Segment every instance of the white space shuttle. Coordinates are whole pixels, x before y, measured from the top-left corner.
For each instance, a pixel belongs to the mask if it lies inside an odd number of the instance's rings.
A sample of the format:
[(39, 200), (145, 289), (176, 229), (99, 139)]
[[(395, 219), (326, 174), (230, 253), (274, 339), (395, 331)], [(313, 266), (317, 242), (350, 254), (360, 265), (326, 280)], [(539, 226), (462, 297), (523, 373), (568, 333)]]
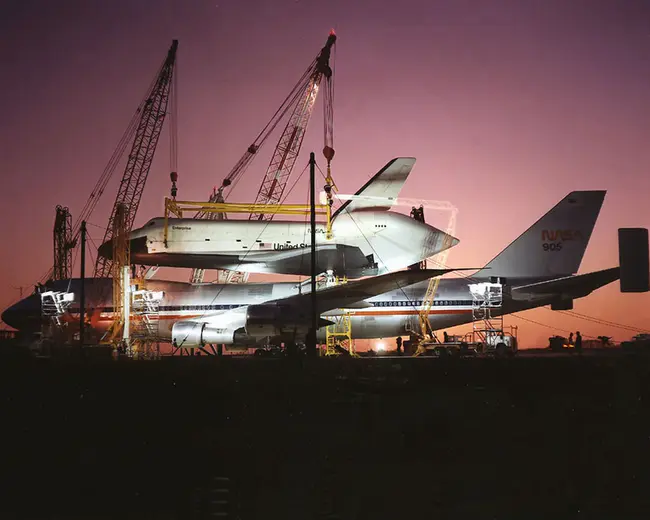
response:
[[(619, 266), (577, 276), (578, 271), (604, 199), (605, 191), (577, 191), (569, 194), (483, 268), (469, 278), (441, 279), (429, 316), (433, 331), (472, 322), (472, 297), (468, 284), (485, 282), (495, 275), (506, 281), (500, 315), (548, 305), (559, 310), (571, 308), (574, 299), (585, 297), (595, 290), (618, 279), (620, 275)], [(186, 347), (198, 347), (211, 343), (225, 344), (229, 350), (261, 346), (288, 331), (305, 332), (310, 316), (310, 296), (298, 283), (198, 284), (152, 280), (148, 282), (148, 289), (163, 292), (158, 325), (160, 339)], [(319, 291), (318, 306), (322, 324), (318, 332), (319, 341), (324, 342), (326, 325), (337, 315), (350, 311), (353, 339), (387, 338), (407, 334), (416, 327), (430, 277), (444, 274), (447, 270), (403, 271), (352, 282)], [(25, 332), (40, 330), (40, 296), (34, 293), (3, 312), (2, 319), (6, 324)], [(110, 279), (86, 279), (87, 301), (97, 301), (94, 295), (102, 293), (106, 296), (91, 310), (93, 327), (102, 332), (110, 323), (112, 309)], [(72, 291), (76, 299), (79, 292), (79, 279), (53, 282), (51, 290)], [(70, 309), (70, 324), (78, 323), (79, 303), (77, 299)]]
[[(332, 214), (332, 238), (326, 238), (326, 223), (316, 223), (316, 261), (318, 274), (331, 270), (334, 274), (352, 279), (367, 276), (375, 276), (398, 270), (417, 263), (457, 244), (458, 240), (427, 224), (390, 210), (415, 163), (415, 158), (397, 158), (392, 160), (374, 176), (355, 194), (359, 197), (347, 201)], [(310, 275), (310, 225), (308, 221), (288, 221), (277, 217), (271, 221), (247, 220), (233, 220), (169, 219), (167, 244), (164, 239), (164, 217), (153, 219), (131, 233), (131, 263), (139, 265), (231, 270), (244, 272), (298, 275)], [(110, 258), (112, 254), (112, 244), (107, 242), (98, 248), (100, 255)]]

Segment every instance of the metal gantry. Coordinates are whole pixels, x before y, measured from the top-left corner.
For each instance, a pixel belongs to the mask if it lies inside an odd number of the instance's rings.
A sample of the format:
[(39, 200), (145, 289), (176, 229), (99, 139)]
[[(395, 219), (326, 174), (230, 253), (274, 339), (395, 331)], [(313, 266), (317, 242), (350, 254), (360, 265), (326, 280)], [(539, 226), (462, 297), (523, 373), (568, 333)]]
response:
[(111, 234), (113, 250), (111, 268), (113, 295), (112, 301), (113, 307), (113, 314), (112, 323), (108, 333), (111, 343), (116, 347), (128, 342), (130, 321), (130, 282), (131, 278), (130, 251), (127, 228), (125, 223), (127, 211), (123, 204), (117, 204), (112, 222), (113, 230)]
[[(179, 218), (183, 218), (184, 211), (194, 211), (198, 208), (203, 212), (207, 214), (212, 213), (222, 213), (226, 212), (235, 213), (258, 214), (308, 215), (311, 209), (311, 205), (299, 204), (264, 204), (232, 203), (215, 203), (192, 201), (179, 201), (169, 198), (165, 198), (164, 226), (163, 231), (163, 239), (165, 247), (167, 247), (169, 220), (170, 215), (174, 215)], [(331, 207), (327, 204), (322, 205), (315, 205), (316, 215), (326, 216), (326, 232), (331, 234), (331, 227), (332, 223), (331, 214)]]
[[(334, 321), (333, 325), (328, 325), (325, 330), (326, 334), (325, 348), (323, 352), (325, 356), (331, 356), (346, 353), (352, 356), (357, 356), (352, 333), (351, 312), (348, 310), (341, 309), (341, 314), (327, 316), (327, 320)], [(327, 271), (325, 274), (317, 279), (318, 290), (347, 283), (347, 277), (335, 277), (332, 271)]]
[(40, 293), (41, 301), (41, 312), (46, 321), (53, 321), (58, 327), (63, 325), (62, 317), (67, 311), (74, 301), (74, 294), (70, 292), (60, 291), (44, 291)]
[(41, 342), (46, 341), (67, 341), (70, 330), (66, 330), (67, 326), (64, 316), (74, 301), (74, 294), (70, 292), (60, 291), (48, 291), (40, 290), (41, 306)]
[(504, 333), (502, 308), (503, 300), (503, 285), (498, 277), (495, 281), (469, 284), (469, 289), (472, 296), (472, 327), (473, 343), (481, 343), (487, 346), (493, 346), (497, 344)]
[(131, 293), (131, 317), (132, 321), (131, 338), (131, 349), (132, 353), (135, 357), (154, 358), (159, 356), (159, 343), (160, 339), (159, 326), (159, 320), (160, 304), (164, 296), (163, 291), (154, 291), (146, 289), (145, 280), (138, 280), (134, 289)]

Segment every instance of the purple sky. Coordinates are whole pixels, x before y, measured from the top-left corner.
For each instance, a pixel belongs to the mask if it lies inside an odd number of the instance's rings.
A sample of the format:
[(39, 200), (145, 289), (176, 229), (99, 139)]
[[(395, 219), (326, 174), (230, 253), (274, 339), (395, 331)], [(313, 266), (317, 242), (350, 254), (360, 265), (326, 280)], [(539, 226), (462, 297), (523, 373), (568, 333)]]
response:
[[(650, 3), (639, 1), (404, 0), (397, 2), (338, 0), (193, 0), (35, 1), (3, 1), (0, 29), (3, 44), (0, 107), (0, 157), (4, 170), (1, 196), (5, 249), (0, 258), (0, 304), (2, 308), (18, 297), (18, 286), (29, 286), (51, 266), (51, 232), (56, 204), (68, 205), (76, 218), (174, 38), (179, 39), (178, 72), (179, 116), (179, 195), (184, 199), (204, 199), (243, 153), (326, 40), (330, 27), (337, 31), (334, 176), (343, 192), (352, 193), (391, 158), (403, 155), (419, 159), (402, 196), (451, 201), (460, 209), (456, 234), (462, 242), (452, 251), (448, 263), (458, 266), (481, 266), (572, 189), (608, 189), (608, 194), (582, 266), (581, 272), (617, 265), (617, 227), (650, 226)], [(575, 304), (577, 312), (647, 328), (650, 316), (649, 295), (620, 295), (616, 283)], [(162, 198), (169, 193), (169, 135), (164, 130), (135, 225), (162, 213)], [(527, 318), (557, 327), (625, 338), (632, 333), (599, 326), (544, 309), (523, 313)], [(230, 200), (253, 200), (277, 137), (272, 138)], [(322, 163), (322, 102), (319, 98), (294, 174), (300, 173), (312, 149)], [(553, 331), (514, 318), (525, 346), (544, 344)], [(105, 227), (123, 165), (90, 220), (92, 224)], [(477, 199), (493, 196), (496, 209), (484, 216)], [(305, 181), (292, 194), (291, 201), (306, 201)], [(444, 228), (445, 216), (431, 213), (429, 221)], [(91, 225), (93, 239), (100, 241), (104, 231)]]

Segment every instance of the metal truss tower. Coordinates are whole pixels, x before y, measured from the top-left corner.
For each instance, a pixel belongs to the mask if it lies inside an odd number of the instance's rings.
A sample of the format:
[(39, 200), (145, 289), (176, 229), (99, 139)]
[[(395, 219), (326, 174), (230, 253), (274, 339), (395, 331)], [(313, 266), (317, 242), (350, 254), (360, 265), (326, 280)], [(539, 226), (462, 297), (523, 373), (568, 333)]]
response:
[(52, 280), (61, 280), (70, 279), (72, 274), (72, 251), (74, 247), (74, 242), (72, 236), (72, 219), (68, 207), (56, 206), (56, 214), (53, 232), (53, 242), (54, 258), (52, 276)]

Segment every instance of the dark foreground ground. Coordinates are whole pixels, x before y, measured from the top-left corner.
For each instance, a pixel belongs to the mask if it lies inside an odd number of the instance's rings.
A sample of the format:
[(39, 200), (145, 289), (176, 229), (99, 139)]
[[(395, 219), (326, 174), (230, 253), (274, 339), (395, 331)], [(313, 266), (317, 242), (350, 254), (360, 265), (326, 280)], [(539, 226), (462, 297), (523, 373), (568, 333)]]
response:
[[(468, 518), (646, 518), (650, 508), (650, 359), (642, 357), (598, 356), (579, 359), (570, 357), (444, 360), (434, 359), (315, 360), (302, 364), (280, 359), (173, 358), (147, 362), (104, 362), (0, 361), (0, 428), (3, 436), (0, 457), (0, 518), (218, 518), (208, 514), (229, 507), (233, 519), (382, 519), (439, 517)], [(230, 506), (215, 503), (228, 494)]]

